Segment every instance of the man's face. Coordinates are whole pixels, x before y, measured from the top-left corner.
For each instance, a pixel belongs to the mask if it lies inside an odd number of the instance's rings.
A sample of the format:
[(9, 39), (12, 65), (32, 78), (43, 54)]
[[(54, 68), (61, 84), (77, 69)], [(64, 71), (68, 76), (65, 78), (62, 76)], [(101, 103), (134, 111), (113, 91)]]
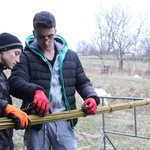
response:
[(39, 28), (35, 30), (34, 29), (33, 33), (36, 38), (37, 38), (39, 45), (42, 49), (43, 50), (48, 50), (52, 47), (54, 43), (53, 43), (56, 33), (56, 29), (54, 28)]
[(17, 48), (15, 49), (9, 50), (1, 52), (1, 56), (0, 54), (1, 59), (1, 63), (4, 64), (5, 67), (11, 70), (11, 68), (12, 70), (14, 66), (20, 61), (20, 57), (22, 50)]

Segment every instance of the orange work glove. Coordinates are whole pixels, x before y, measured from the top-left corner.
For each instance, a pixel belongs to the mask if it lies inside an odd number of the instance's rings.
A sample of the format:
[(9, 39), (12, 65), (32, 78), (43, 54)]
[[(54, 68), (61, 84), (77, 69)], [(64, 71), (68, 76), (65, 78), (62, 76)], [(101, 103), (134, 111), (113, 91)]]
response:
[(45, 94), (42, 90), (36, 90), (35, 94), (34, 95), (34, 99), (32, 103), (32, 106), (39, 115), (45, 116), (50, 110), (50, 103)]
[(25, 112), (22, 111), (18, 108), (12, 105), (8, 104), (7, 105), (5, 111), (6, 116), (10, 119), (12, 119), (15, 124), (15, 128), (16, 130), (20, 129), (24, 129), (28, 127), (29, 125), (30, 127), (31, 122), (28, 116)]
[(97, 106), (96, 102), (94, 98), (87, 98), (84, 102), (81, 107), (83, 111), (87, 114), (91, 114), (92, 115), (96, 114), (97, 110)]

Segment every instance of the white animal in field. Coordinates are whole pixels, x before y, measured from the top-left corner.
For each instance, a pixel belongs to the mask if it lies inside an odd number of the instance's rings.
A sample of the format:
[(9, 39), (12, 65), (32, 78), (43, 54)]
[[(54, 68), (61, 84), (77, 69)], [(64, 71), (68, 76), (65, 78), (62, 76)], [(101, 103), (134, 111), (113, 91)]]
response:
[[(105, 90), (97, 88), (94, 89), (97, 94), (99, 97), (103, 96), (110, 97), (111, 95), (107, 93), (106, 92)], [(108, 103), (105, 97), (104, 99), (104, 105), (108, 105)], [(102, 104), (102, 99), (101, 102)]]
[(139, 79), (143, 78), (137, 74), (134, 76), (134, 78)]

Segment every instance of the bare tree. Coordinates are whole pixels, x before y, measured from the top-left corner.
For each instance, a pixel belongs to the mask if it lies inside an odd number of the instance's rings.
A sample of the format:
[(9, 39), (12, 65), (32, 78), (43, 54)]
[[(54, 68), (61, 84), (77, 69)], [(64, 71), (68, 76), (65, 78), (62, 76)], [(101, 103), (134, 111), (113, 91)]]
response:
[(96, 51), (92, 44), (91, 45), (88, 41), (82, 40), (77, 43), (77, 48), (76, 49), (77, 53), (85, 56), (93, 55), (97, 55), (98, 52)]
[(142, 53), (145, 59), (149, 61), (150, 61), (150, 31), (146, 31), (148, 32), (146, 33), (144, 38), (139, 42), (141, 42), (140, 45), (140, 49), (142, 49)]
[(104, 57), (111, 52), (113, 48), (114, 38), (114, 32), (113, 28), (114, 26), (114, 22), (109, 22), (109, 19), (106, 17), (109, 17), (108, 14), (103, 11), (102, 13), (102, 11), (98, 11), (96, 15), (96, 27), (97, 25), (95, 35), (94, 34), (92, 42), (94, 49), (95, 49), (99, 52), (98, 55), (101, 60), (103, 66), (104, 64)]
[(113, 6), (111, 10), (107, 10), (101, 9), (96, 13), (96, 21), (97, 29), (93, 39), (93, 44), (96, 50), (97, 49), (100, 53), (99, 52), (101, 60), (102, 59), (107, 55), (111, 53), (112, 54), (113, 53), (115, 57), (118, 61), (118, 69), (122, 71), (125, 59), (125, 55), (127, 54), (134, 53), (135, 48), (138, 41), (138, 38), (141, 32), (141, 30), (143, 26), (143, 21), (139, 22), (137, 22), (133, 21), (133, 17), (130, 16), (128, 12), (128, 8), (124, 9), (118, 4), (117, 6)]

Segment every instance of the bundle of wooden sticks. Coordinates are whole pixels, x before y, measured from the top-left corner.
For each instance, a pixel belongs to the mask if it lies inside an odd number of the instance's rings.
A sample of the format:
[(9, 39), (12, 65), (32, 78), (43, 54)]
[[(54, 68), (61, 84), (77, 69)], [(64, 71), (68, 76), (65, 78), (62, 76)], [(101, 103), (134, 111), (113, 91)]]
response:
[[(35, 115), (29, 115), (29, 116), (31, 120), (31, 125), (41, 124), (43, 123), (52, 122), (60, 120), (67, 120), (82, 117), (88, 116), (81, 110), (83, 109), (75, 109), (77, 110), (64, 111), (56, 113), (49, 114), (44, 117), (40, 117)], [(125, 103), (112, 105), (106, 106), (102, 106), (98, 107), (98, 109), (96, 115), (100, 114), (109, 113), (116, 111), (127, 109), (130, 109), (136, 107), (145, 105), (149, 105), (150, 104), (150, 100), (139, 100), (141, 101), (136, 101)], [(14, 127), (14, 124), (11, 119), (8, 119), (7, 117), (4, 117), (0, 118), (0, 130), (5, 129), (10, 127)]]

